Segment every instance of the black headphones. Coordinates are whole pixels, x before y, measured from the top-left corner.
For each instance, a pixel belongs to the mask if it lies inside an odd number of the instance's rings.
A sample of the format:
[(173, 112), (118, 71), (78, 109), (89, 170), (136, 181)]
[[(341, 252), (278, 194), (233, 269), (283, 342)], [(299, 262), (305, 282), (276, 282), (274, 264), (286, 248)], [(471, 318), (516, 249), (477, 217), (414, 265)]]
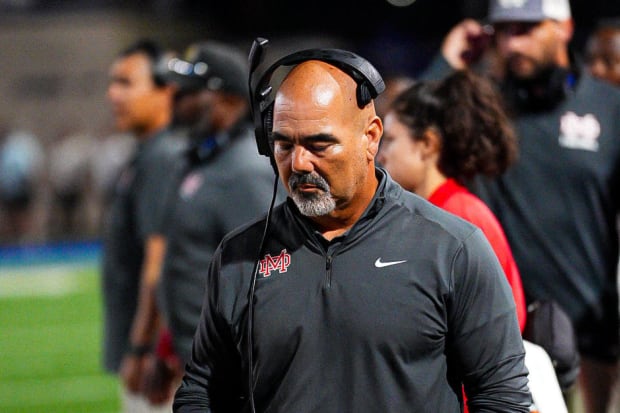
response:
[(255, 38), (249, 56), (249, 84), (251, 107), (255, 128), (255, 135), (259, 153), (272, 158), (272, 143), (269, 136), (272, 128), (274, 99), (273, 88), (270, 84), (273, 73), (282, 66), (293, 66), (308, 60), (317, 60), (325, 62), (337, 67), (354, 79), (357, 84), (357, 102), (359, 107), (363, 108), (381, 93), (386, 87), (380, 74), (371, 63), (353, 52), (339, 49), (307, 49), (282, 57), (265, 70), (259, 78), (254, 75), (264, 56), (268, 40), (263, 38)]
[(174, 62), (176, 57), (174, 53), (162, 50), (159, 50), (157, 54), (152, 57), (151, 70), (154, 82), (157, 87), (162, 87), (172, 83), (173, 79), (171, 75), (171, 67)]

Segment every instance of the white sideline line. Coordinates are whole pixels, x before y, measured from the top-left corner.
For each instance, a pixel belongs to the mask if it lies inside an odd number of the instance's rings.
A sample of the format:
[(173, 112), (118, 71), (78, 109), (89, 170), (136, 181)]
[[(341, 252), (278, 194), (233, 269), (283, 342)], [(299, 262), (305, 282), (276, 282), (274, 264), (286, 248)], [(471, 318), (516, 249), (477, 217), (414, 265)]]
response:
[(81, 281), (85, 276), (78, 271), (85, 267), (82, 265), (60, 265), (47, 265), (13, 268), (0, 268), (0, 297), (4, 298), (21, 297), (46, 296), (60, 296), (78, 292), (83, 284)]

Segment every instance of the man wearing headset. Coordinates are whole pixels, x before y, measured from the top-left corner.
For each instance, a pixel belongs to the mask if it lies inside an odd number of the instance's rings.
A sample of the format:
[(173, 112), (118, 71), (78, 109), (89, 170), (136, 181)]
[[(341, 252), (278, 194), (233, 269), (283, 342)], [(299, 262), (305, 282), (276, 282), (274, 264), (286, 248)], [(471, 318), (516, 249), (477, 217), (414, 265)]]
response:
[[(471, 58), (480, 54), (476, 50), (481, 43), (488, 43), (497, 63), (494, 68), (507, 104), (511, 110), (520, 144), (520, 154), (517, 163), (503, 175), (493, 180), (481, 180), (474, 189), (496, 214), (506, 233), (520, 271), (528, 304), (537, 301), (554, 300), (567, 313), (577, 334), (577, 345), (581, 358), (579, 379), (588, 413), (604, 413), (610, 404), (611, 390), (619, 375), (620, 345), (620, 324), (616, 278), (618, 258), (618, 235), (616, 220), (620, 203), (620, 94), (618, 90), (582, 71), (570, 52), (569, 45), (573, 32), (569, 0), (535, 0), (513, 1), (491, 0), (488, 18), (494, 30), (494, 36), (489, 43), (482, 26), (473, 20), (462, 21), (447, 34), (441, 49), (441, 57), (432, 63), (428, 76), (477, 65)], [(558, 363), (555, 368), (565, 391), (576, 381), (578, 369)]]
[[(367, 75), (345, 67), (338, 61), (354, 59), (349, 51), (310, 54), (295, 65), (278, 89), (256, 139), (268, 139), (270, 155), (290, 197), (268, 214), (272, 223), (254, 222), (226, 236), (211, 260), (203, 311), (182, 385), (176, 392), (174, 410), (177, 412), (462, 412), (462, 384), (467, 388), (470, 412), (527, 412), (531, 401), (523, 359), (524, 352), (510, 289), (492, 250), (479, 229), (405, 191), (374, 164), (383, 130), (372, 99), (384, 89), (378, 74), (369, 88)], [(253, 97), (261, 100), (266, 94), (260, 85)], [(263, 112), (264, 106), (255, 104), (254, 110)]]

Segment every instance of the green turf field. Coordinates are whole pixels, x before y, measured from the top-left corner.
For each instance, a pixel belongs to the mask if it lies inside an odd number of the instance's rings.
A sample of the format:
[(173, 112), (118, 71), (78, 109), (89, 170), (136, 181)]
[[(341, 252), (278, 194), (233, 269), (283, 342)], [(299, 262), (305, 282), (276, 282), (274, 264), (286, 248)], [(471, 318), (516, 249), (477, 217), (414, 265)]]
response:
[(60, 266), (56, 265), (0, 269), (0, 413), (90, 413), (114, 413), (119, 411), (118, 386), (116, 378), (102, 372), (100, 360), (101, 326), (101, 300), (96, 264), (84, 266)]

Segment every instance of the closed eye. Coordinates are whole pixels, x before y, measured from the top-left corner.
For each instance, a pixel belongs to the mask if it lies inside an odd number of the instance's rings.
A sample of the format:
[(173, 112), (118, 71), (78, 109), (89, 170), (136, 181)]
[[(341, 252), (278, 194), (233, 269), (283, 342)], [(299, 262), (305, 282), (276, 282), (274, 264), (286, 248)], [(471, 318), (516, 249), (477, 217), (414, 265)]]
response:
[(326, 151), (334, 145), (340, 142), (336, 137), (326, 134), (320, 134), (303, 137), (297, 142), (295, 142), (290, 138), (275, 132), (272, 135), (273, 137), (275, 149), (282, 152), (291, 150), (296, 145), (301, 145), (307, 150), (316, 154), (320, 154)]

